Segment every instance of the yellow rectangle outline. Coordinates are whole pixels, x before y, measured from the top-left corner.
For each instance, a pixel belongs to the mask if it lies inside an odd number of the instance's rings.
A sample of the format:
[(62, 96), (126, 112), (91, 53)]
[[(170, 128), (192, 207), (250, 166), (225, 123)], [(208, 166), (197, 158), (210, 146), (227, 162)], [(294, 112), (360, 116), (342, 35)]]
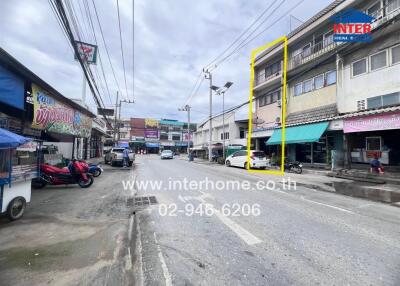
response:
[(278, 175), (284, 176), (284, 169), (285, 147), (285, 136), (286, 114), (286, 95), (287, 89), (286, 85), (287, 77), (287, 36), (283, 36), (275, 40), (256, 49), (252, 50), (251, 55), (250, 87), (249, 104), (249, 118), (248, 127), (247, 150), (247, 162), (250, 162), (250, 153), (253, 115), (252, 117), (253, 96), (254, 80), (254, 64), (256, 55), (265, 50), (283, 41), (283, 82), (281, 106), (282, 106), (282, 130), (281, 159), (281, 163), (280, 170), (258, 170), (250, 169), (250, 164), (247, 164), (246, 168), (248, 172), (253, 173), (262, 173)]

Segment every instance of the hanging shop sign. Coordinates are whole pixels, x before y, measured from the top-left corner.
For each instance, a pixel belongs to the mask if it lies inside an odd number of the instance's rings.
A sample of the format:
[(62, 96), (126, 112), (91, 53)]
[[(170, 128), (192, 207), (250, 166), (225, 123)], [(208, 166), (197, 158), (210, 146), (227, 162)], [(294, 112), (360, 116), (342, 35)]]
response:
[[(90, 64), (96, 64), (97, 58), (97, 46), (91, 44), (78, 41), (75, 41), (79, 55), (79, 56), (82, 60), (82, 61), (86, 62)], [(76, 55), (75, 54), (75, 59), (79, 58)]]
[(67, 105), (61, 103), (52, 98), (49, 94), (36, 85), (32, 84), (32, 92), (34, 104), (34, 116), (32, 124), (32, 128), (40, 129), (53, 132), (77, 136), (78, 137), (89, 137), (91, 133), (92, 119)]
[(357, 117), (346, 119), (344, 121), (344, 128), (343, 126), (344, 133), (361, 132), (368, 131), (383, 130), (400, 129), (400, 112), (395, 113), (385, 114), (372, 115), (364, 117)]

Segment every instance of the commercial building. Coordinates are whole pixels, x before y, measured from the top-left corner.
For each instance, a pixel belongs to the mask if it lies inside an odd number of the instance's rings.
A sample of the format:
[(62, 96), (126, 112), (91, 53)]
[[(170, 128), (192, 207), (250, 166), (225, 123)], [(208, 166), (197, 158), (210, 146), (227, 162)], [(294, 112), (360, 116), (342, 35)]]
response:
[[(229, 148), (239, 149), (244, 148), (247, 144), (248, 118), (248, 110), (249, 108), (247, 103), (245, 103), (233, 108), (228, 109), (223, 113), (218, 114), (212, 117), (212, 151), (217, 153), (222, 156), (223, 149), (223, 145), (225, 142), (225, 151)], [(209, 135), (210, 131), (209, 123), (209, 119), (206, 119), (198, 125), (197, 131), (194, 132), (193, 143), (193, 149), (197, 156), (203, 158), (208, 158)]]
[[(187, 123), (171, 119), (162, 119), (160, 120), (152, 118), (130, 118), (130, 133), (131, 137), (130, 144), (136, 152), (146, 151), (146, 153), (158, 153), (163, 150), (167, 149), (182, 153), (187, 152), (188, 140), (188, 130)], [(192, 134), (196, 129), (196, 124), (191, 124), (190, 129), (190, 146), (192, 146)]]
[[(398, 139), (398, 105), (400, 105), (400, 67), (399, 62), (400, 26), (399, 22), (400, 0), (376, 1), (341, 0), (334, 2), (311, 18), (288, 35), (287, 92), (286, 132), (286, 153), (290, 160), (298, 160), (304, 163), (330, 165), (333, 159), (338, 166), (348, 165), (352, 162), (367, 163), (375, 154), (379, 154), (383, 163), (398, 165), (399, 157), (395, 143)], [(270, 153), (274, 151), (273, 147), (281, 144), (281, 92), (283, 81), (282, 71), (283, 63), (283, 48), (281, 44), (264, 51), (256, 58), (254, 91), (255, 101), (257, 105), (252, 136), (257, 147)], [(353, 42), (338, 41), (334, 30), (335, 20), (345, 23), (365, 23), (371, 26), (371, 41)], [(274, 150), (279, 153), (279, 147)]]

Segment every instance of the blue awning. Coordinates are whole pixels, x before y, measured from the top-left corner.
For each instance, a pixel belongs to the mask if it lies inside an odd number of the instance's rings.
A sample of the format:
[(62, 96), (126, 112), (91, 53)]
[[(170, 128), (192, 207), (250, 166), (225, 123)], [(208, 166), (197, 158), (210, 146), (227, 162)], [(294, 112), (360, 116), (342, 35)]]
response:
[[(303, 143), (319, 141), (320, 138), (327, 128), (329, 123), (330, 122), (321, 122), (319, 123), (309, 124), (292, 127), (287, 127), (285, 130), (285, 144)], [(267, 140), (266, 145), (282, 145), (282, 129), (275, 129), (271, 137)]]
[(6, 69), (0, 66), (0, 102), (1, 102), (19, 109), (24, 110), (24, 81), (13, 73)]
[(32, 140), (29, 138), (24, 137), (9, 131), (5, 129), (0, 128), (0, 148), (15, 148), (30, 141)]
[(145, 143), (146, 147), (151, 148), (159, 148), (159, 143), (155, 142), (147, 142)]

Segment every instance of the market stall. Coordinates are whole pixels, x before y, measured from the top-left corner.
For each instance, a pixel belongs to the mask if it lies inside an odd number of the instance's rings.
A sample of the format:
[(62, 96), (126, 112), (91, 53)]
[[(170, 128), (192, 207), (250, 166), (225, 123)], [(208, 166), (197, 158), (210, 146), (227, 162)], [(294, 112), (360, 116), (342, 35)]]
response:
[(28, 138), (16, 134), (4, 129), (0, 128), (0, 207), (1, 213), (6, 213), (10, 220), (15, 220), (21, 218), (26, 208), (26, 203), (30, 202), (31, 196), (31, 179), (38, 176), (37, 147), (37, 143)]

